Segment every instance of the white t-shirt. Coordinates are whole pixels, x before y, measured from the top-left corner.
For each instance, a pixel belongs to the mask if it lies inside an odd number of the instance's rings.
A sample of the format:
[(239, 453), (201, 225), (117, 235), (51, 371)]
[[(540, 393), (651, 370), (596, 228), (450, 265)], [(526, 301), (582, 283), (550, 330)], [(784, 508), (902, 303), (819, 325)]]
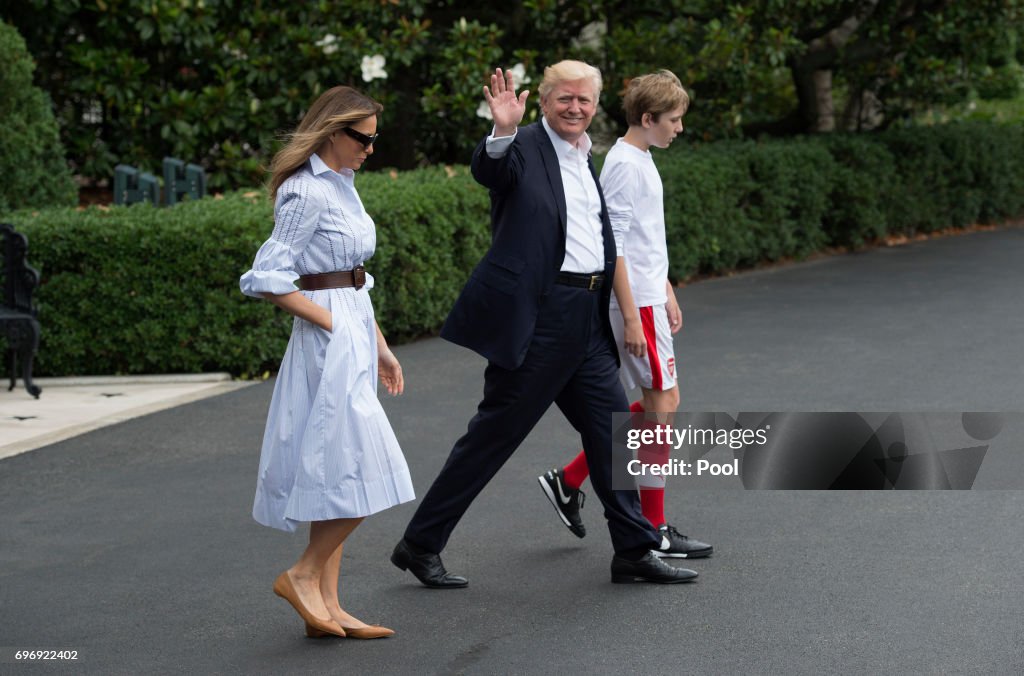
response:
[[(615, 240), (618, 255), (624, 257), (634, 301), (638, 307), (657, 306), (667, 302), (666, 285), (668, 270), (668, 259), (663, 206), (663, 188), (661, 179), (650, 152), (641, 150), (619, 138), (607, 155), (600, 177)], [(617, 300), (613, 293), (612, 302)]]

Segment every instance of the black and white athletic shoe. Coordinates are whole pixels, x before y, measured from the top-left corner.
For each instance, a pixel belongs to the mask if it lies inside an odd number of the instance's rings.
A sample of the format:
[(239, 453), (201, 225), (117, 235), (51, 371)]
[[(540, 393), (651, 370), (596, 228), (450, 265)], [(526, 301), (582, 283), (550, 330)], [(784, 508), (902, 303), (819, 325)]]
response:
[(656, 556), (666, 558), (702, 558), (710, 556), (713, 552), (713, 546), (683, 535), (671, 525), (663, 524), (657, 529), (662, 539), (660, 548), (651, 550)]
[(560, 519), (577, 537), (582, 538), (586, 535), (586, 529), (582, 522), (579, 509), (583, 507), (585, 496), (582, 490), (569, 488), (564, 484), (561, 469), (553, 469), (538, 477), (539, 482), (543, 491), (554, 507)]

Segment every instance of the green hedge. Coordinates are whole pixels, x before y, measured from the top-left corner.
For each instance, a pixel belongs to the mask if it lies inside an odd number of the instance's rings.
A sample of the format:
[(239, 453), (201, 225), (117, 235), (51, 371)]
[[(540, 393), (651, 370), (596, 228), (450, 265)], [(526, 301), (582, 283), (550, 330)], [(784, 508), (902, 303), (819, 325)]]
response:
[[(677, 278), (803, 255), (826, 246), (856, 246), (888, 234), (910, 234), (978, 222), (996, 222), (1024, 216), (1024, 126), (959, 123), (945, 126), (899, 129), (879, 134), (822, 136), (793, 141), (734, 142), (678, 147), (654, 154), (663, 178), (671, 272)], [(290, 328), (290, 319), (270, 304), (241, 296), (237, 281), (272, 228), (272, 208), (261, 190), (158, 209), (149, 206), (23, 211), (2, 216), (30, 236), (29, 260), (43, 272), (38, 298), (44, 332), (36, 367), (40, 375), (183, 372), (226, 370), (243, 376), (277, 368)], [(362, 197), (378, 228), (378, 250), (368, 267), (381, 282), (373, 294), (379, 322), (392, 342), (435, 332), (489, 240), (487, 191), (473, 181), (466, 167), (439, 167), (403, 173), (363, 173), (356, 180)]]
[(911, 234), (976, 223), (993, 223), (1024, 216), (1024, 125), (964, 122), (938, 126), (894, 129), (875, 134), (835, 134), (800, 139), (714, 143), (697, 146), (678, 145), (654, 155), (664, 182), (667, 235), (672, 276), (679, 278), (786, 258), (797, 258), (827, 246), (860, 246), (887, 234)]
[[(224, 370), (246, 376), (277, 368), (291, 327), (291, 319), (268, 303), (242, 296), (237, 282), (273, 228), (272, 208), (263, 191), (254, 190), (157, 209), (145, 204), (126, 207), (24, 211), (2, 217), (29, 236), (29, 261), (43, 273), (37, 296), (44, 334), (35, 365), (37, 375), (188, 372)], [(465, 167), (429, 169), (397, 175), (367, 173), (357, 178), (361, 195), (378, 228), (378, 249), (368, 268), (381, 281), (373, 296), (381, 327), (390, 338), (400, 340), (433, 331), (453, 303), (469, 267), (484, 253), (487, 243), (487, 192), (478, 188)]]

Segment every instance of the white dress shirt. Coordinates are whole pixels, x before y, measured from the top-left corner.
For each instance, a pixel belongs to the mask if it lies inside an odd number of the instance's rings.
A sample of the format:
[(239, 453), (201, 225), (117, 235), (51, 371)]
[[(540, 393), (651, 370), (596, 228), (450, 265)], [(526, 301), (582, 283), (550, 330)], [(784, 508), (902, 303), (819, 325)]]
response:
[[(554, 147), (559, 164), (567, 210), (566, 239), (566, 252), (560, 270), (565, 272), (588, 273), (604, 271), (604, 246), (600, 213), (601, 203), (597, 185), (589, 169), (588, 160), (592, 142), (585, 132), (574, 147), (555, 133), (543, 117), (542, 124)], [(490, 157), (497, 159), (505, 155), (516, 135), (494, 138), (493, 131), (486, 141), (486, 151)]]

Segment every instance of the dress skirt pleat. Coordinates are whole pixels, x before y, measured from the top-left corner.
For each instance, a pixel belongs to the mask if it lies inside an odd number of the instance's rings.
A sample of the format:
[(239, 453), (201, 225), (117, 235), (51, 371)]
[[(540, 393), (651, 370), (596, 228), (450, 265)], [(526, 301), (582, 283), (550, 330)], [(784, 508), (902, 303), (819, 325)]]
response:
[(410, 474), (395, 434), (377, 397), (377, 346), (373, 310), (367, 290), (347, 288), (305, 292), (313, 301), (330, 309), (334, 323), (331, 333), (297, 317), (275, 386), (263, 442), (253, 515), (259, 523), (292, 532), (302, 522), (367, 516), (415, 498)]

